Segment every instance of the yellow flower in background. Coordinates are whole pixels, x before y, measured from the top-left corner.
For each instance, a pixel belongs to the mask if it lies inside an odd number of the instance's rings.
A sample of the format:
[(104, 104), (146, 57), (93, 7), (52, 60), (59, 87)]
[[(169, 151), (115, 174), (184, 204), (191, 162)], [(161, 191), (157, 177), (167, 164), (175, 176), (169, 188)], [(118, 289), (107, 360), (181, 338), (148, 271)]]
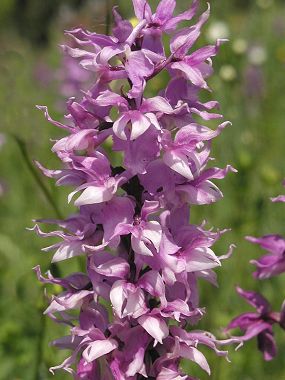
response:
[(136, 17), (133, 17), (129, 19), (129, 20), (133, 27), (136, 27), (138, 25), (139, 21)]
[(281, 63), (285, 63), (285, 44), (280, 46), (276, 49), (276, 56), (277, 60), (281, 62)]
[(220, 72), (219, 73), (221, 78), (225, 81), (229, 81), (229, 82), (234, 80), (235, 78), (236, 80), (237, 74), (236, 69), (231, 65), (224, 65), (220, 68)]
[(249, 151), (244, 149), (240, 151), (238, 157), (240, 166), (243, 168), (247, 168), (251, 166), (252, 162), (252, 157)]
[(232, 48), (235, 53), (238, 54), (244, 54), (247, 50), (248, 46), (248, 42), (244, 39), (243, 38), (239, 38), (235, 40), (234, 40), (232, 44)]
[(269, 184), (277, 184), (280, 180), (280, 174), (277, 169), (269, 164), (264, 164), (261, 168), (261, 175), (264, 180)]

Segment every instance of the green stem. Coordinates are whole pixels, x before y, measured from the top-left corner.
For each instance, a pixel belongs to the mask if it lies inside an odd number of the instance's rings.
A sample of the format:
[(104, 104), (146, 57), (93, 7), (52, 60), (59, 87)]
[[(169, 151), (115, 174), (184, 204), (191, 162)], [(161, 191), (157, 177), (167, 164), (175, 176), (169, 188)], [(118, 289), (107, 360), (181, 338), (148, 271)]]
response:
[(106, 7), (105, 22), (105, 26), (106, 26), (105, 30), (105, 34), (108, 35), (109, 35), (110, 31), (111, 19), (111, 10), (113, 3), (112, 5), (112, 0), (106, 0)]
[(41, 378), (41, 365), (43, 362), (43, 353), (44, 355), (43, 345), (45, 337), (46, 325), (46, 316), (42, 313), (44, 313), (44, 308), (40, 308), (39, 310), (40, 314), (40, 322), (38, 340), (37, 339), (35, 358), (35, 365), (34, 380), (40, 380)]
[[(38, 185), (42, 191), (49, 204), (50, 204), (54, 211), (57, 218), (62, 219), (63, 219), (63, 217), (59, 209), (54, 201), (52, 196), (43, 181), (41, 177), (35, 168), (32, 162), (29, 157), (26, 146), (25, 142), (18, 137), (14, 135), (12, 135), (12, 136), (15, 140), (19, 148), (25, 163), (28, 169), (32, 175), (35, 181)], [(51, 268), (56, 277), (60, 277), (61, 275), (59, 267), (55, 264), (51, 264)]]
[(32, 162), (29, 157), (26, 146), (25, 142), (18, 137), (14, 135), (12, 135), (18, 146), (23, 158), (26, 165), (28, 169), (32, 175), (35, 181), (42, 191), (45, 197), (53, 209), (56, 215), (59, 219), (63, 219), (63, 217), (59, 209), (54, 201), (52, 196), (44, 183), (41, 178), (41, 177), (35, 168)]
[(220, 375), (222, 367), (222, 359), (221, 357), (217, 357), (216, 360), (216, 364), (214, 368), (213, 376), (213, 380), (218, 380), (220, 379)]
[[(18, 137), (19, 136), (12, 135), (18, 146), (21, 153), (23, 159), (28, 169), (35, 181), (42, 191), (45, 197), (53, 209), (56, 215), (59, 219), (63, 219), (61, 214), (49, 191), (38, 173), (29, 157), (26, 146), (25, 142)], [(40, 315), (40, 319), (39, 334), (36, 346), (35, 361), (35, 365), (34, 380), (38, 380), (41, 379), (41, 366), (44, 360), (43, 359), (44, 351), (43, 346), (45, 337), (46, 329), (46, 316), (42, 313), (44, 313), (44, 309), (42, 306), (39, 310)], [(56, 264), (52, 264), (51, 268), (56, 277), (60, 277), (60, 269)]]

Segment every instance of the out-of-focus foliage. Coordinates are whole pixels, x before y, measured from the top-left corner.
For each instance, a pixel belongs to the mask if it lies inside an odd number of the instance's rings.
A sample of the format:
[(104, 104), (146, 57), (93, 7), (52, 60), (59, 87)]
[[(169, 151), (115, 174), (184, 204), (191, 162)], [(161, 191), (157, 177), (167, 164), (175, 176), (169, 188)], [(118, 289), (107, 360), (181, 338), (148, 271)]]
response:
[[(46, 242), (24, 229), (33, 225), (32, 219), (57, 216), (29, 168), (20, 148), (27, 150), (29, 160), (37, 159), (49, 168), (57, 167), (58, 162), (50, 151), (51, 139), (62, 133), (47, 123), (40, 112), (35, 109), (35, 104), (46, 104), (55, 118), (62, 119), (61, 100), (58, 89), (57, 71), (61, 61), (58, 45), (63, 39), (63, 30), (71, 26), (84, 25), (98, 32), (106, 29), (106, 0), (85, 1), (57, 0), (48, 1), (30, 0), (1, 0), (0, 5), (0, 89), (1, 129), (6, 141), (0, 149), (0, 357), (1, 366), (0, 380), (35, 380), (52, 378), (47, 368), (64, 358), (48, 346), (48, 341), (62, 334), (64, 328), (41, 318), (41, 312), (44, 305), (43, 291), (30, 268), (41, 262), (44, 271), (48, 268), (49, 257), (40, 251)], [(212, 16), (204, 34), (202, 44), (216, 37), (227, 37), (230, 41), (222, 47), (220, 56), (214, 61), (215, 73), (211, 84), (225, 117), (234, 123), (215, 142), (215, 155), (220, 166), (230, 162), (240, 171), (236, 176), (232, 175), (222, 184), (225, 197), (219, 204), (193, 210), (192, 217), (197, 222), (206, 218), (210, 225), (233, 228), (216, 248), (217, 253), (223, 253), (228, 243), (235, 242), (238, 247), (234, 255), (220, 271), (220, 288), (218, 293), (208, 285), (202, 285), (202, 304), (207, 306), (208, 312), (202, 327), (211, 330), (218, 335), (233, 316), (245, 310), (247, 306), (235, 294), (234, 285), (239, 283), (246, 289), (261, 289), (277, 308), (284, 296), (284, 277), (256, 284), (251, 275), (252, 270), (248, 260), (259, 256), (259, 249), (244, 241), (244, 235), (262, 235), (268, 233), (285, 234), (285, 214), (283, 204), (272, 204), (268, 198), (280, 193), (282, 179), (285, 175), (284, 159), (285, 145), (285, 5), (283, 0), (211, 0)], [(236, 353), (231, 352), (232, 364), (221, 359), (212, 363), (214, 380), (254, 380), (285, 379), (284, 334), (277, 336), (281, 353), (275, 361), (265, 364), (253, 341)], [(67, 190), (55, 188), (53, 182), (42, 178), (42, 182), (63, 215), (70, 213), (66, 204)], [(120, 0), (120, 8), (126, 16), (131, 14), (129, 0)], [(159, 76), (149, 93), (154, 94), (158, 88), (163, 88), (164, 78)], [(69, 272), (76, 269), (77, 262), (65, 264), (60, 268)], [(36, 360), (40, 355), (43, 346), (43, 362), (38, 371)], [(189, 2), (185, 0), (178, 0), (181, 9), (185, 9)], [(55, 378), (62, 379), (69, 377), (60, 372)], [(207, 377), (197, 371), (197, 375), (202, 379)], [(208, 93), (204, 98), (212, 98)]]
[(79, 0), (57, 0), (49, 1), (27, 0), (2, 0), (0, 6), (0, 18), (2, 26), (6, 26), (9, 24), (19, 32), (22, 37), (26, 38), (36, 45), (43, 47), (46, 45), (49, 39), (49, 29), (60, 8), (66, 5), (75, 10), (79, 9), (87, 1)]

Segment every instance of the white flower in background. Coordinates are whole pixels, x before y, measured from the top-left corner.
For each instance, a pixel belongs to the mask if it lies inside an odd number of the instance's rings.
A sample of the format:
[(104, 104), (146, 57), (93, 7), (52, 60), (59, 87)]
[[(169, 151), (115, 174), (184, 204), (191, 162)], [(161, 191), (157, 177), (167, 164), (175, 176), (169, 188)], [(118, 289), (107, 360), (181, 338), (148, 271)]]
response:
[(256, 65), (258, 66), (263, 64), (267, 59), (267, 53), (266, 49), (262, 46), (261, 45), (257, 45), (252, 47), (251, 47), (248, 52), (248, 59), (251, 64)]
[(241, 139), (240, 137), (242, 143), (246, 145), (249, 145), (253, 143), (254, 142), (254, 138), (252, 132), (248, 131), (244, 131), (241, 135)]
[(220, 68), (220, 72), (219, 73), (221, 78), (225, 81), (234, 81), (232, 80), (236, 79), (237, 75), (236, 69), (231, 65), (224, 65)]
[(206, 37), (209, 42), (214, 42), (218, 39), (224, 38), (228, 38), (230, 35), (230, 31), (227, 23), (223, 21), (215, 21), (210, 24), (206, 33)]
[(237, 54), (243, 54), (247, 51), (248, 43), (245, 39), (241, 38), (237, 38), (239, 39), (234, 40), (232, 46), (233, 51)]

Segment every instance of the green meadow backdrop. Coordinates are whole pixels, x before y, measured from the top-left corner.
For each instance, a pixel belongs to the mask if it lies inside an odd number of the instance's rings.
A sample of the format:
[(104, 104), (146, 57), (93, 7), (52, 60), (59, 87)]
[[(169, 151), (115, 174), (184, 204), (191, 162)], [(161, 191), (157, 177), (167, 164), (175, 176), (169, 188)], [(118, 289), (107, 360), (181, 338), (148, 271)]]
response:
[[(46, 303), (43, 286), (39, 284), (31, 268), (40, 263), (44, 272), (48, 269), (51, 256), (40, 249), (51, 242), (39, 238), (25, 228), (33, 226), (33, 219), (68, 215), (73, 209), (67, 202), (68, 189), (55, 187), (53, 181), (44, 178), (33, 165), (35, 158), (49, 168), (56, 168), (59, 163), (50, 150), (53, 140), (63, 133), (47, 123), (42, 114), (35, 108), (36, 104), (47, 105), (54, 118), (61, 119), (64, 113), (62, 89), (60, 85), (62, 58), (58, 45), (66, 41), (63, 31), (73, 26), (84, 25), (95, 32), (104, 32), (108, 26), (107, 1), (54, 0), (50, 1), (28, 0), (1, 0), (0, 5), (0, 236), (0, 380), (44, 380), (52, 378), (47, 368), (62, 361), (67, 353), (59, 352), (48, 345), (49, 341), (65, 334), (65, 328), (49, 321), (41, 316)], [(201, 304), (209, 311), (200, 326), (222, 337), (222, 330), (234, 315), (250, 309), (235, 293), (235, 285), (239, 284), (247, 289), (261, 290), (278, 309), (284, 297), (285, 281), (283, 277), (256, 283), (252, 278), (252, 267), (248, 261), (259, 256), (262, 251), (244, 240), (245, 235), (260, 235), (270, 233), (285, 234), (285, 212), (283, 204), (272, 204), (268, 198), (282, 193), (281, 181), (285, 176), (284, 156), (285, 152), (285, 4), (283, 0), (211, 0), (212, 14), (198, 45), (209, 43), (219, 36), (230, 39), (222, 48), (220, 55), (214, 60), (215, 74), (210, 81), (214, 98), (219, 100), (224, 117), (233, 123), (214, 143), (216, 162), (220, 167), (230, 163), (238, 169), (238, 175), (231, 174), (220, 184), (226, 198), (213, 206), (193, 208), (192, 220), (199, 223), (206, 218), (211, 226), (232, 229), (216, 246), (216, 252), (223, 255), (231, 241), (237, 245), (234, 255), (218, 271), (220, 288), (216, 289), (201, 282)], [(285, 334), (278, 331), (279, 356), (273, 362), (265, 363), (256, 348), (256, 341), (250, 342), (237, 352), (231, 349), (231, 364), (205, 351), (213, 369), (212, 380), (258, 380), (285, 379)], [(117, 1), (125, 17), (132, 17), (130, 0)], [(150, 95), (164, 86), (165, 78), (161, 75), (148, 90)], [(59, 264), (63, 273), (77, 270), (77, 261)], [(202, 380), (208, 377), (193, 364), (188, 369)], [(185, 9), (191, 1), (177, 0), (178, 8)], [(65, 373), (58, 372), (54, 379), (69, 379)], [(201, 7), (206, 8), (206, 1), (201, 0)]]

